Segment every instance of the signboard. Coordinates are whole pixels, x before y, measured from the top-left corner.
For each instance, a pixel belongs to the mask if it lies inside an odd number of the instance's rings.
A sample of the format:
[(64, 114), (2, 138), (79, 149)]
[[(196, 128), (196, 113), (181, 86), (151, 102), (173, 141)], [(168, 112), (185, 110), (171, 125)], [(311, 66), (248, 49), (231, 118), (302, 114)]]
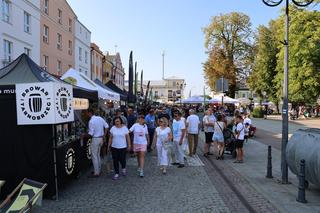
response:
[(78, 98), (73, 98), (73, 109), (76, 110), (87, 110), (89, 107), (89, 101), (88, 99)]
[(51, 82), (47, 83), (38, 83), (16, 84), (16, 95), (17, 117), (17, 125), (51, 124), (69, 122), (74, 121), (74, 114), (72, 104), (73, 93), (72, 86), (61, 83), (56, 83)]
[(229, 86), (228, 81), (228, 80), (224, 78), (219, 78), (221, 79), (216, 80), (216, 92), (220, 92), (223, 93), (227, 91), (228, 91)]

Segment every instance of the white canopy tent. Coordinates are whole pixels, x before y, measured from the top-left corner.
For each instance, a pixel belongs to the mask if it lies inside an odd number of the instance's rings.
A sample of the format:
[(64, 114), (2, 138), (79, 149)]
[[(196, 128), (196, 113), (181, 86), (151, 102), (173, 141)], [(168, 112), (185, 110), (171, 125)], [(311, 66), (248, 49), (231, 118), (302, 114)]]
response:
[[(228, 104), (235, 104), (239, 103), (239, 101), (235, 99), (231, 98), (227, 96), (224, 96), (223, 99), (223, 103)], [(207, 102), (211, 103), (222, 103), (222, 96), (217, 96), (212, 99)]]
[(186, 99), (182, 99), (181, 102), (183, 104), (199, 104), (204, 103), (204, 101), (208, 102), (209, 101), (208, 99), (204, 100), (204, 97), (200, 96), (193, 96), (191, 97), (190, 97)]
[(119, 94), (112, 91), (107, 90), (98, 85), (91, 80), (86, 76), (74, 69), (70, 68), (61, 78), (61, 80), (63, 80), (74, 85), (84, 88), (92, 90), (98, 91), (98, 97), (105, 100), (118, 101), (120, 101), (120, 96)]

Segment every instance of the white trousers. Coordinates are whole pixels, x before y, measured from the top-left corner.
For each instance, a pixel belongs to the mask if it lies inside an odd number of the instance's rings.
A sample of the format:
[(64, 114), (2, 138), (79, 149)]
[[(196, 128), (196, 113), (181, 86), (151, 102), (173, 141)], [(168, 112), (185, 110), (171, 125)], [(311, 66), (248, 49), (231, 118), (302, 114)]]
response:
[(184, 158), (185, 154), (184, 156), (183, 143), (181, 146), (178, 141), (174, 141), (175, 147), (175, 159), (176, 163), (184, 164)]
[(100, 153), (101, 147), (103, 144), (103, 138), (92, 138), (91, 147), (92, 161), (94, 169), (94, 173), (95, 175), (99, 175), (101, 171), (101, 160)]
[(158, 162), (160, 166), (168, 166), (168, 150), (165, 149), (162, 145), (163, 144), (157, 144), (157, 150), (158, 158)]

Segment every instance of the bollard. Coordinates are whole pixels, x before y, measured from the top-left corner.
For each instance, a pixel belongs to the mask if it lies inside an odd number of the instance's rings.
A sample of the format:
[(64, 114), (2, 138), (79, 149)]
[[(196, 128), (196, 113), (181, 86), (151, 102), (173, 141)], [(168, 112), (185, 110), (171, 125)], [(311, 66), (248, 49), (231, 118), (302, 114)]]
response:
[(307, 203), (307, 200), (305, 198), (305, 161), (304, 159), (300, 161), (300, 167), (299, 180), (298, 193), (297, 202), (306, 203)]
[(273, 178), (272, 173), (272, 159), (271, 146), (268, 146), (268, 158), (267, 169), (267, 173), (266, 178)]

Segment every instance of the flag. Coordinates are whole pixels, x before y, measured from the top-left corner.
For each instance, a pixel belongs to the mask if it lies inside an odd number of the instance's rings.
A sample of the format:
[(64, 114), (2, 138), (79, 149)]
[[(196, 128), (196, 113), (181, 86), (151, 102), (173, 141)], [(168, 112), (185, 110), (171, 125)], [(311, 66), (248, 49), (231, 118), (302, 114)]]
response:
[(128, 103), (129, 104), (134, 102), (133, 91), (133, 53), (131, 50), (129, 60), (129, 77), (128, 88), (129, 92), (128, 90), (128, 95), (127, 99)]
[(143, 85), (143, 69), (141, 72), (141, 77), (140, 81), (141, 79), (140, 84), (140, 96), (143, 97), (144, 96)]

